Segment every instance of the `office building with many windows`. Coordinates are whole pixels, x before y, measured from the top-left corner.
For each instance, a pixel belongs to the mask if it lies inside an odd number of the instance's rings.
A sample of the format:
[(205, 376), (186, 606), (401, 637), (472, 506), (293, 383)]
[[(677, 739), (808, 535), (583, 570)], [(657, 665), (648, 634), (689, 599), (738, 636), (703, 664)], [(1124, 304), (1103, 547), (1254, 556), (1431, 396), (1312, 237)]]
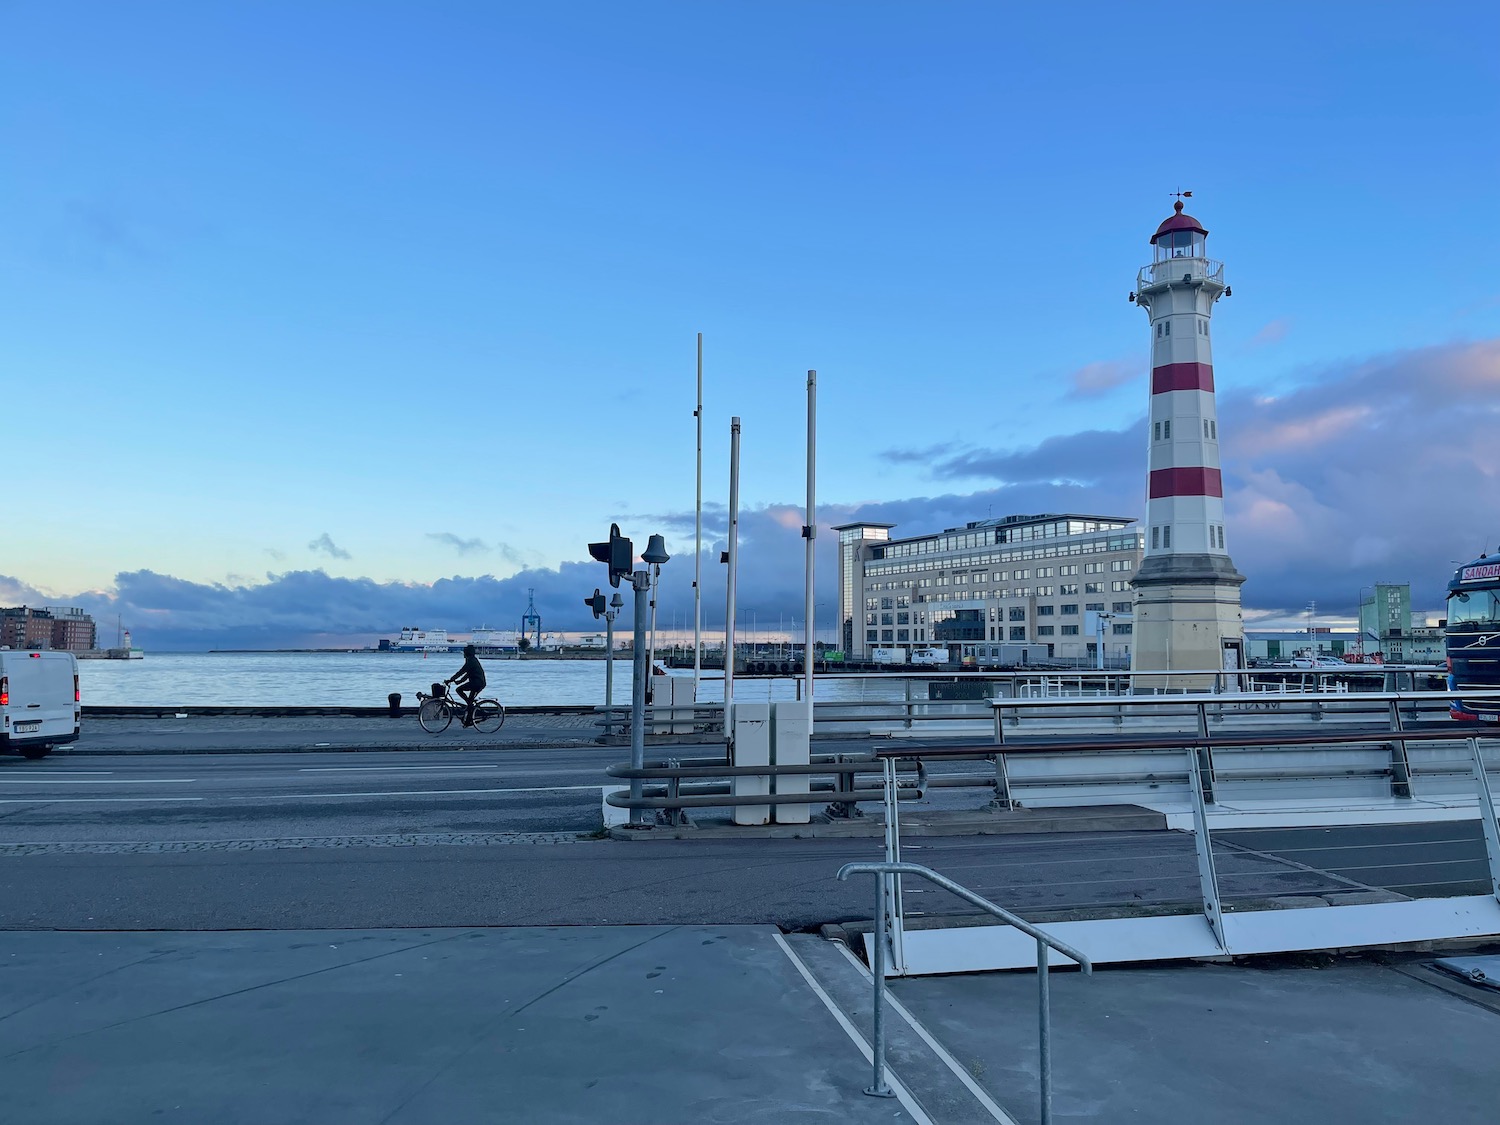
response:
[(981, 664), (1009, 663), (1017, 645), (1046, 647), (1046, 658), (1081, 664), (1095, 662), (1101, 638), (1111, 665), (1129, 660), (1131, 636), (1132, 580), (1143, 556), (1143, 535), (1133, 519), (1069, 513), (1016, 516), (972, 522), (937, 534), (908, 538), (891, 538), (892, 523), (850, 523), (834, 528), (839, 534), (839, 600), (843, 646), (851, 661), (872, 660), (876, 649), (948, 648), (951, 657)]

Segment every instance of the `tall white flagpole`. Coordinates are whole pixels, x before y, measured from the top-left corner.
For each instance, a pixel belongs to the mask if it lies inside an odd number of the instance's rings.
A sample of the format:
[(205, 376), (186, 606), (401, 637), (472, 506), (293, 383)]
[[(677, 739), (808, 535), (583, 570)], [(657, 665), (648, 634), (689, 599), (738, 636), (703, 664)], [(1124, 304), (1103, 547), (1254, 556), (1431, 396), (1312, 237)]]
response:
[(701, 331), (697, 336), (697, 406), (694, 413), (697, 421), (696, 496), (695, 574), (693, 586), (694, 594), (694, 680), (693, 699), (697, 701), (701, 676), (702, 626), (701, 601), (702, 515), (703, 383), (703, 337)]
[(814, 588), (816, 524), (815, 503), (816, 457), (816, 404), (817, 372), (809, 369), (807, 376), (807, 484), (806, 523), (802, 532), (806, 542), (804, 673), (804, 688), (808, 712), (807, 718), (809, 734), (812, 730), (814, 677), (814, 627), (815, 611)]

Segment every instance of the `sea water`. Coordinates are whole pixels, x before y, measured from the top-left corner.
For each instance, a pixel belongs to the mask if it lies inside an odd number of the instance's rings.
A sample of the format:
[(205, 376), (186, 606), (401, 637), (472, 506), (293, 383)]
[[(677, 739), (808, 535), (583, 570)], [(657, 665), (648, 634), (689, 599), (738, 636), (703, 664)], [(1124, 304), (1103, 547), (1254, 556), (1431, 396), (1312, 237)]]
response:
[[(150, 652), (141, 660), (79, 660), (82, 699), (85, 705), (212, 706), (386, 706), (388, 695), (400, 692), (404, 706), (415, 706), (415, 694), (456, 673), (462, 664), (462, 655), (445, 653), (166, 653)], [(531, 658), (483, 660), (489, 684), (483, 693), (511, 706), (602, 705), (605, 701), (605, 661)], [(900, 700), (905, 689), (899, 678), (878, 676), (818, 677), (814, 695), (821, 700)], [(736, 677), (735, 699), (745, 702), (798, 699), (800, 677)], [(617, 706), (630, 703), (632, 661), (616, 657), (613, 673), (613, 699)], [(698, 698), (705, 702), (723, 701), (722, 672), (704, 671)]]

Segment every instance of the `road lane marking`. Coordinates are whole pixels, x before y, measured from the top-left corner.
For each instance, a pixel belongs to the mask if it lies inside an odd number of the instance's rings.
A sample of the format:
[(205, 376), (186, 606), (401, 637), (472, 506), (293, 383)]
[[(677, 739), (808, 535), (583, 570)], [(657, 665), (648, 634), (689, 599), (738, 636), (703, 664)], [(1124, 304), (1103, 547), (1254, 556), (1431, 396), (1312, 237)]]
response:
[(197, 802), (205, 799), (201, 797), (151, 797), (129, 798), (101, 797), (57, 798), (14, 799), (0, 798), (0, 804), (30, 804), (43, 805), (59, 803), (143, 803), (180, 802)]
[(301, 767), (298, 772), (367, 772), (402, 771), (499, 769), (500, 763), (493, 764), (435, 765), (418, 766), (408, 765), (345, 767)]
[[(958, 1063), (948, 1051), (941, 1045), (903, 1004), (887, 989), (884, 1001), (905, 1020), (912, 1029), (934, 1052), (1000, 1125), (1017, 1125), (1014, 1119), (993, 1100), (974, 1080), (967, 1069)], [(842, 941), (835, 944), (854, 969), (873, 985), (873, 977), (870, 971)]]
[[(873, 1066), (874, 1058), (873, 1050), (862, 1034), (858, 1031), (814, 977), (810, 971), (780, 933), (773, 933), (773, 937), (797, 970), (863, 1055), (866, 1061)], [(920, 1125), (933, 1125), (932, 1121), (897, 1076), (887, 1062), (885, 1069), (886, 1082), (916, 1122)]]
[(514, 788), (490, 788), (449, 790), (381, 791), (362, 791), (335, 793), (298, 793), (233, 796), (228, 800), (260, 800), (365, 797), (431, 796), (436, 795), (487, 794), (530, 793), (570, 791), (597, 791), (603, 787), (599, 784), (578, 786), (553, 786)]
[(12, 784), (21, 785), (99, 785), (126, 784), (171, 784), (194, 783), (199, 779), (169, 778), (160, 779), (142, 778), (120, 779), (96, 781), (92, 780), (72, 781), (55, 778), (0, 778), (0, 785)]

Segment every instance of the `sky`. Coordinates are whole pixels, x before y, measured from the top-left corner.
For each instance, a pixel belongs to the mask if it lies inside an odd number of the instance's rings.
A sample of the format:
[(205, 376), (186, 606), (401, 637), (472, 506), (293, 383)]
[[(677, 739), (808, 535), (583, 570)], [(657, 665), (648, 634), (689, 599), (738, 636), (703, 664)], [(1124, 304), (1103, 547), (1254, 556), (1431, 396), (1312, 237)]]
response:
[(1242, 573), (1248, 624), (1347, 618), (1372, 582), (1411, 582), (1414, 608), (1437, 612), (1453, 565), (1500, 546), (1500, 206), (1500, 6), (1447, 4), (1439, 33), (1421, 6), (801, 3), (153, 2), (0, 1), (0, 415), (7, 423), (0, 604), (79, 604), (150, 650), (370, 643), (403, 627), (516, 627), (531, 595), (548, 631), (594, 628), (582, 599), (606, 578), (586, 550), (615, 520), (640, 548), (659, 531), (674, 559), (663, 568), (659, 626), (690, 630), (694, 563), (696, 335), (704, 336), (705, 626), (722, 627), (730, 417), (741, 418), (741, 628), (784, 629), (802, 618), (807, 370), (818, 370), (818, 625), (833, 628), (835, 523), (880, 519), (913, 536), (992, 516), (1071, 510), (1136, 517), (1145, 510), (1147, 318), (1126, 299), (1175, 192), (1184, 189), (1234, 292), (1213, 314), (1229, 552)]

